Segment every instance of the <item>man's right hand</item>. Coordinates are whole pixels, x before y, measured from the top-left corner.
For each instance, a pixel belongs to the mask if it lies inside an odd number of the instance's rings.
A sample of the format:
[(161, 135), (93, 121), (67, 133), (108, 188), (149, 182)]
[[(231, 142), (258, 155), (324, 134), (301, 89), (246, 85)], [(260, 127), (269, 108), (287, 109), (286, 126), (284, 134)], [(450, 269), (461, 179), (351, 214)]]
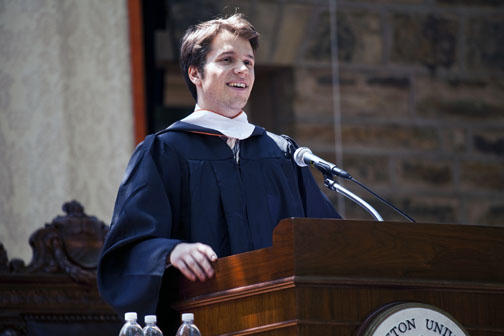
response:
[(169, 262), (183, 273), (185, 277), (192, 281), (196, 281), (196, 279), (204, 281), (214, 276), (214, 271), (211, 263), (217, 260), (217, 255), (210, 246), (200, 243), (178, 243), (172, 251), (169, 257)]

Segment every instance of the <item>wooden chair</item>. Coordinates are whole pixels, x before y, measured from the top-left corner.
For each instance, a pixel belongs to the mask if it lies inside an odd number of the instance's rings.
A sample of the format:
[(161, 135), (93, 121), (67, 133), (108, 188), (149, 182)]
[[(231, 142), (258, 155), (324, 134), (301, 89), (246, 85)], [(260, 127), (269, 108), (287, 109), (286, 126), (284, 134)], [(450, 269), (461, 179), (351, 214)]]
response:
[(58, 216), (50, 223), (34, 232), (31, 236), (29, 242), (33, 250), (33, 260), (27, 265), (20, 259), (8, 260), (7, 253), (0, 242), (0, 336), (37, 335), (90, 335), (97, 336), (118, 334), (122, 323), (121, 319), (108, 304), (100, 298), (96, 283), (96, 271), (98, 258), (108, 227), (95, 217), (86, 215), (83, 206), (76, 201), (71, 201), (63, 205), (64, 216)]

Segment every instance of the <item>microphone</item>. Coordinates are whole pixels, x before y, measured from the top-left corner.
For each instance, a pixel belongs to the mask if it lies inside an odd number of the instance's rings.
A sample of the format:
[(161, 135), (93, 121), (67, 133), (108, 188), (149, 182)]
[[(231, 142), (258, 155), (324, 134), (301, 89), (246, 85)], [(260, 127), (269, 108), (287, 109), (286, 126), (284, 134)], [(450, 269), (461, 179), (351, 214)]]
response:
[(336, 175), (350, 180), (355, 183), (380, 200), (381, 202), (390, 207), (395, 211), (415, 224), (415, 220), (363, 184), (355, 179), (350, 174), (331, 163), (324, 160), (313, 154), (309, 148), (305, 147), (298, 147), (293, 154), (293, 159), (298, 166), (303, 167), (310, 165), (314, 166), (320, 170), (325, 176), (325, 185), (330, 189), (342, 194), (363, 207), (379, 221), (383, 221), (380, 215), (366, 202), (359, 197), (347, 190), (330, 179), (329, 175)]
[(314, 166), (319, 169), (322, 173), (332, 175), (336, 175), (348, 179), (352, 179), (351, 175), (345, 171), (339, 168), (335, 165), (320, 158), (312, 153), (310, 149), (306, 147), (300, 147), (295, 150), (293, 157), (296, 164), (301, 167), (304, 167), (308, 165)]

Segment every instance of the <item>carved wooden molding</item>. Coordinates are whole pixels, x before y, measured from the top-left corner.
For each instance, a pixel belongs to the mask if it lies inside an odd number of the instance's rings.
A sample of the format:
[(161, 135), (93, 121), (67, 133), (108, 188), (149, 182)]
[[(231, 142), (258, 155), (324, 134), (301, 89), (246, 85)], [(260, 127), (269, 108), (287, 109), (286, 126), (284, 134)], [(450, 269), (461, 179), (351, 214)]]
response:
[(33, 251), (32, 261), (26, 267), (22, 260), (14, 259), (9, 262), (4, 247), (0, 243), (0, 273), (26, 274), (41, 273), (63, 273), (69, 275), (75, 282), (90, 284), (95, 282), (98, 256), (108, 229), (106, 225), (95, 217), (85, 214), (83, 206), (78, 202), (74, 200), (63, 205), (64, 216), (57, 216), (51, 223), (46, 225), (32, 234), (29, 241)]
[(60, 335), (64, 334), (65, 326), (69, 324), (76, 324), (92, 328), (96, 335), (108, 334), (107, 330), (120, 328), (121, 320), (109, 305), (100, 298), (96, 284), (96, 271), (98, 259), (108, 228), (103, 222), (92, 216), (88, 216), (79, 201), (66, 202), (62, 207), (65, 215), (54, 218), (51, 223), (46, 224), (31, 235), (29, 242), (33, 251), (32, 261), (27, 265), (20, 259), (9, 260), (4, 246), (0, 243), (0, 336), (30, 336), (28, 324), (32, 323), (32, 329), (44, 323), (45, 328), (52, 328)]
[(18, 322), (5, 323), (5, 324), (0, 322), (0, 336), (22, 336), (27, 335), (26, 325), (25, 327), (24, 323)]
[(0, 241), (0, 273), (4, 273), (8, 272), (9, 267), (8, 266), (8, 260), (7, 253), (2, 243)]
[(88, 321), (104, 322), (109, 321), (118, 322), (122, 322), (122, 319), (119, 318), (118, 315), (112, 314), (27, 314), (23, 316), (26, 321), (32, 320), (35, 321), (46, 321), (69, 322), (76, 322), (83, 321), (90, 322)]
[(41, 285), (37, 287), (33, 286), (27, 286), (15, 288), (11, 288), (7, 290), (0, 290), (2, 294), (0, 298), (0, 306), (24, 306), (28, 305), (32, 306), (41, 305), (45, 305), (45, 309), (49, 306), (63, 306), (70, 307), (73, 305), (92, 305), (96, 307), (101, 307), (105, 305), (96, 290), (91, 290), (87, 288), (67, 288), (57, 287), (56, 285), (48, 286)]

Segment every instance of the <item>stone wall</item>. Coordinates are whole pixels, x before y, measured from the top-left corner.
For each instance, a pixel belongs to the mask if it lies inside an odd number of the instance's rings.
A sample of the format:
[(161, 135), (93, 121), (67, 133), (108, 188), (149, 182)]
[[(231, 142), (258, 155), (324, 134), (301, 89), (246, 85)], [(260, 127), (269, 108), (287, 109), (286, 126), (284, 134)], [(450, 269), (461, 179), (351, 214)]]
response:
[(30, 260), (32, 251), (28, 243), (29, 235), (62, 212), (61, 207), (64, 202), (76, 199), (86, 206), (87, 213), (92, 214), (105, 221), (110, 219), (117, 189), (133, 146), (133, 138), (130, 87), (128, 30), (126, 2), (121, 0), (110, 1), (44, 0), (12, 1), (0, 0), (0, 239), (11, 258)]
[[(166, 1), (171, 14), (171, 25), (176, 31), (164, 35), (178, 38), (187, 25), (221, 13), (244, 12), (261, 34), (261, 45), (257, 55), (257, 67), (291, 66), (294, 73), (294, 136), (298, 142), (331, 161), (336, 161), (355, 177), (395, 203), (418, 221), (495, 225), (504, 225), (504, 66), (504, 7), (499, 0), (421, 0), (335, 1), (339, 81), (334, 92), (332, 82), (329, 2), (320, 0), (290, 1)], [(370, 218), (361, 210), (345, 200), (344, 207), (347, 218)], [(365, 197), (389, 220), (403, 220), (370, 197)], [(159, 45), (159, 54), (169, 60), (174, 50), (166, 50), (173, 42)], [(185, 16), (187, 6), (202, 9)], [(349, 186), (354, 191), (363, 196), (364, 192)], [(171, 89), (168, 85), (166, 92), (169, 97)], [(329, 196), (336, 201), (336, 195)]]
[[(340, 69), (340, 88), (341, 133), (344, 167), (354, 175), (402, 208), (419, 221), (450, 222), (504, 225), (504, 83), (502, 79), (504, 68), (504, 49), (499, 42), (504, 36), (504, 8), (488, 1), (472, 2), (451, 1), (447, 2), (424, 1), (342, 2), (338, 4), (338, 53)], [(333, 114), (330, 108), (321, 108), (314, 119), (313, 108), (317, 103), (327, 107), (331, 105), (329, 68), (324, 66), (330, 59), (326, 27), (328, 10), (319, 8), (314, 22), (324, 22), (314, 29), (307, 47), (298, 64), (299, 91), (304, 104), (297, 109), (298, 141), (308, 143), (329, 158), (335, 158), (330, 146), (334, 129), (330, 122)], [(363, 217), (354, 207), (349, 206), (347, 216)]]

